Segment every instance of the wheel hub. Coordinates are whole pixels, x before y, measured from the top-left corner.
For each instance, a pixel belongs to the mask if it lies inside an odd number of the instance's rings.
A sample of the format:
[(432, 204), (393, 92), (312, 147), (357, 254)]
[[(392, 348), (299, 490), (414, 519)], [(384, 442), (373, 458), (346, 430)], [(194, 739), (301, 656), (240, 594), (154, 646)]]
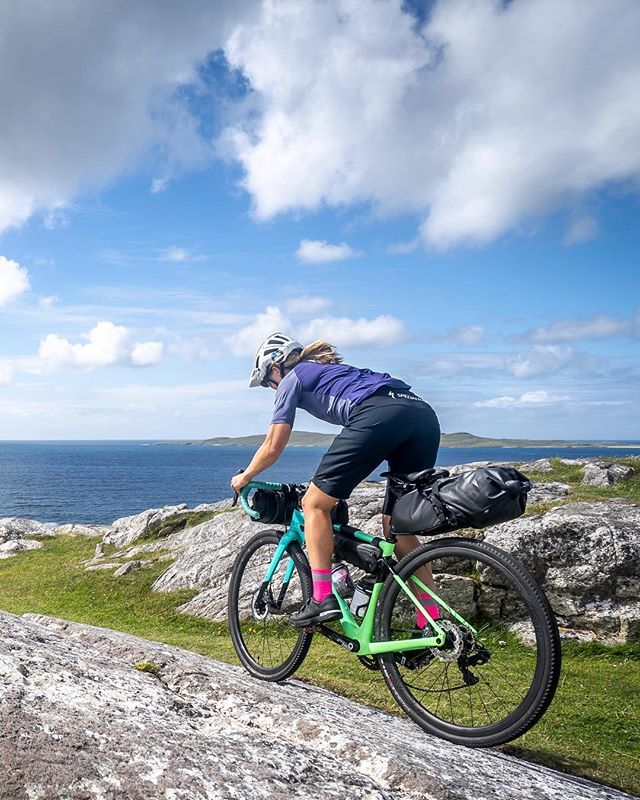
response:
[(252, 610), (253, 616), (256, 621), (264, 621), (269, 614), (269, 605), (263, 596), (262, 586), (253, 594), (252, 605)]

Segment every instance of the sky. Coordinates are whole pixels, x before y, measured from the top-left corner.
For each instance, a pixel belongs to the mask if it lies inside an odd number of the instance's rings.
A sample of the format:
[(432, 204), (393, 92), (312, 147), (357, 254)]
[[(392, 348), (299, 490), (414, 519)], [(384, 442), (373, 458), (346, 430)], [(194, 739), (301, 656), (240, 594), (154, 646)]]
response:
[[(379, 0), (278, 0), (174, 3), (167, 0), (60, 0), (56, 3), (0, 5), (0, 439), (199, 438), (263, 433), (269, 424), (274, 393), (247, 387), (252, 357), (263, 337), (279, 329), (306, 343), (324, 337), (336, 346), (346, 362), (401, 377), (434, 406), (446, 432), (467, 431), (484, 436), (583, 439), (638, 439), (640, 312), (639, 180), (640, 176), (640, 7), (636, 0), (449, 0), (442, 2)], [(325, 431), (331, 427), (299, 411), (295, 429)]]

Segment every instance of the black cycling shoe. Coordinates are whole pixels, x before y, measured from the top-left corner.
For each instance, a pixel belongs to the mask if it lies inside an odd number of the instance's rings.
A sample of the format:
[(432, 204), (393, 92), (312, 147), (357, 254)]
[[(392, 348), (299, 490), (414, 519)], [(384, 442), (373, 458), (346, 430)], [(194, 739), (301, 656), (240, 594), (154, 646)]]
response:
[(311, 598), (303, 605), (301, 609), (289, 617), (291, 624), (298, 628), (312, 627), (321, 623), (328, 622), (341, 618), (342, 614), (337, 598), (332, 593), (319, 603)]

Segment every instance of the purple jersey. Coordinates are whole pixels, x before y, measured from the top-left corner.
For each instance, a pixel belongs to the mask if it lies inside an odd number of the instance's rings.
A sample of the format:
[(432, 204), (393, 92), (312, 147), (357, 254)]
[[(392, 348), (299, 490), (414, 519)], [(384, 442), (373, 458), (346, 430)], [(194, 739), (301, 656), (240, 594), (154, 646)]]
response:
[(310, 361), (297, 363), (285, 376), (279, 384), (276, 393), (272, 423), (286, 423), (293, 426), (297, 407), (302, 408), (314, 416), (330, 423), (345, 426), (352, 408), (371, 395), (382, 386), (406, 390), (411, 388), (408, 384), (385, 373), (379, 373), (366, 369), (361, 369), (345, 364), (322, 364)]

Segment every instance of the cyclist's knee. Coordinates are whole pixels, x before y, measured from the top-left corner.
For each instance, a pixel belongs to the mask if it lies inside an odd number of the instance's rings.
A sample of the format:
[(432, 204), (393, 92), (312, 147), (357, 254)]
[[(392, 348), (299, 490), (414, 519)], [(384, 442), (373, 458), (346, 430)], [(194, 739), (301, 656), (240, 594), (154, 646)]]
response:
[(302, 505), (303, 513), (318, 511), (329, 513), (338, 500), (334, 498), (322, 491), (311, 482), (307, 491), (302, 498)]

